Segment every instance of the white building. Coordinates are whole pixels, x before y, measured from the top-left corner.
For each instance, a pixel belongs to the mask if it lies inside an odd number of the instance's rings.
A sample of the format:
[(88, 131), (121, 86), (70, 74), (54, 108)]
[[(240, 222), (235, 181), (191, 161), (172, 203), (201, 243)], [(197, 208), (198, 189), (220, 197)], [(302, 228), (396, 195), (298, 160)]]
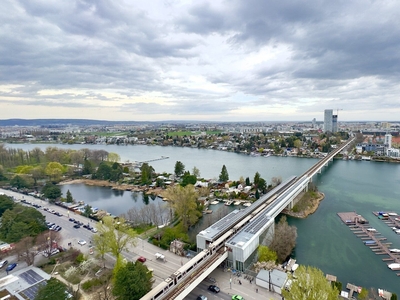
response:
[(391, 148), (392, 148), (392, 135), (389, 133), (387, 133), (384, 138), (384, 143), (388, 149)]

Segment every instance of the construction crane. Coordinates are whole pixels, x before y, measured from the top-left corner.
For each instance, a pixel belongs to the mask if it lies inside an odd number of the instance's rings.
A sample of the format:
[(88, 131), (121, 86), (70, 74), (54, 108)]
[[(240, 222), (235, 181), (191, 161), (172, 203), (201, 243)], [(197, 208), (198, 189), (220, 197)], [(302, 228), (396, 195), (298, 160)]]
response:
[(337, 108), (336, 111), (337, 109), (337, 117), (338, 115), (339, 110), (344, 110), (342, 109)]

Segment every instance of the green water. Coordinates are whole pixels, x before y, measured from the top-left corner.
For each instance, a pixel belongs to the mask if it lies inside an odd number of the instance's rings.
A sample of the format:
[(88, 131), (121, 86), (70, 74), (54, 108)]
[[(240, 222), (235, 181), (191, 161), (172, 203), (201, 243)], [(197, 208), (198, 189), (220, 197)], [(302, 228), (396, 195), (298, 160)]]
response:
[(303, 220), (289, 218), (289, 223), (296, 226), (298, 230), (297, 244), (294, 255), (300, 264), (313, 265), (323, 270), (323, 272), (337, 276), (345, 288), (347, 283), (351, 283), (368, 288), (372, 287), (385, 289), (400, 295), (400, 277), (396, 277), (396, 272), (390, 270), (387, 266), (387, 262), (382, 261), (383, 256), (374, 254), (368, 247), (364, 245), (361, 239), (356, 237), (337, 215), (338, 212), (344, 212), (355, 211), (369, 220), (371, 226), (375, 228), (392, 243), (391, 248), (400, 248), (400, 236), (395, 233), (385, 224), (372, 214), (372, 211), (392, 211), (400, 214), (400, 165), (387, 163), (344, 161), (338, 160), (326, 168), (321, 175), (315, 176), (314, 180), (319, 190), (325, 194), (325, 198), (321, 203), (316, 213)]

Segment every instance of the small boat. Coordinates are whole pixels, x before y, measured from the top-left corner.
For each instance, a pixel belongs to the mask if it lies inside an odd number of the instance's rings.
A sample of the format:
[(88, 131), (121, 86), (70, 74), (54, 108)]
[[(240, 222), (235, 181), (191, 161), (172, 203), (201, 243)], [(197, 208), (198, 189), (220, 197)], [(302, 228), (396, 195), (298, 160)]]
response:
[(399, 214), (392, 212), (386, 213), (390, 216), (396, 216)]
[(229, 206), (234, 202), (230, 200), (226, 201), (225, 204), (227, 206)]
[(235, 201), (233, 204), (236, 206), (241, 204), (241, 201)]
[(392, 248), (394, 249), (389, 249), (390, 252), (395, 253), (400, 253), (400, 249)]
[(215, 205), (219, 203), (219, 201), (215, 200), (211, 202), (210, 205)]
[(389, 264), (388, 267), (393, 270), (396, 269), (400, 269), (400, 263), (391, 263), (393, 264)]
[(376, 241), (372, 240), (371, 240), (364, 241), (364, 244), (367, 245), (367, 246), (376, 244)]
[(378, 231), (374, 228), (368, 228), (367, 231), (374, 232)]
[(250, 202), (246, 202), (242, 204), (243, 206), (247, 207), (251, 206), (251, 203)]

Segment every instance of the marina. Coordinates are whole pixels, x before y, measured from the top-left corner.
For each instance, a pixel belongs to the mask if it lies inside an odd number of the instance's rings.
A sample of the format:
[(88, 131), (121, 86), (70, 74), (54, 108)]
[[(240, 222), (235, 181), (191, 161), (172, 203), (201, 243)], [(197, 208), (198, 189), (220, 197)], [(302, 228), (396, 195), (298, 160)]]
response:
[[(364, 244), (368, 247), (377, 255), (382, 255), (386, 256), (381, 260), (388, 263), (387, 265), (390, 270), (396, 271), (400, 271), (400, 249), (389, 249), (391, 242), (387, 242), (387, 238), (382, 236), (375, 228), (370, 227), (369, 222), (365, 218), (358, 214), (354, 212), (344, 212), (340, 213), (337, 213), (341, 219), (343, 223), (347, 225), (354, 234), (362, 240)], [(378, 213), (372, 212), (377, 216), (381, 218), (379, 219), (385, 220), (389, 220), (389, 214), (380, 212)], [(397, 216), (397, 214), (391, 213), (391, 216)], [(400, 276), (400, 273), (396, 273), (397, 276)]]

